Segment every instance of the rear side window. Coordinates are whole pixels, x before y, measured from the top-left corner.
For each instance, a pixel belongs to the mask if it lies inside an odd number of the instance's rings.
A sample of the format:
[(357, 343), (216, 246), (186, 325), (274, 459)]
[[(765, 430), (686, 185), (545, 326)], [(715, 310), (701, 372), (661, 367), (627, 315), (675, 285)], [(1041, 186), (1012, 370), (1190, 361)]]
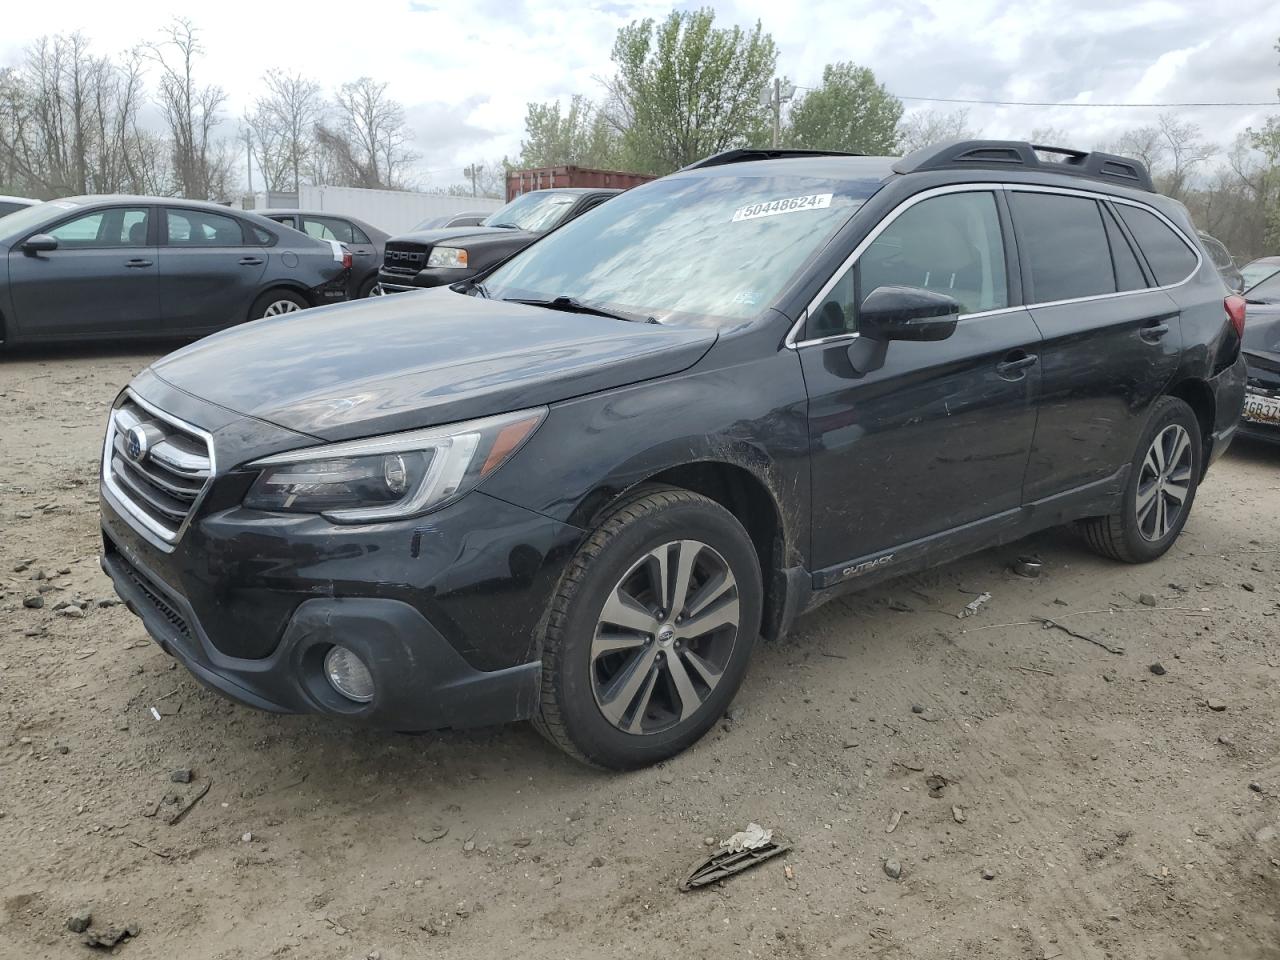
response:
[(1196, 267), (1197, 257), (1184, 241), (1162, 220), (1148, 211), (1126, 204), (1117, 204), (1117, 209), (1134, 236), (1154, 274), (1158, 285), (1162, 286), (1177, 283), (1187, 279)]
[(168, 243), (174, 246), (200, 246), (204, 247), (227, 246), (242, 246), (245, 242), (239, 220), (205, 211), (171, 209), (166, 211)]
[(1043, 303), (1113, 293), (1117, 290), (1116, 277), (1110, 257), (1107, 235), (1099, 206), (1094, 199), (1047, 193), (1014, 192), (1009, 196), (1017, 229), (1020, 248), (1024, 251), (1029, 269), (1033, 303)]
[(1114, 266), (1117, 290), (1124, 291), (1142, 289), (1147, 286), (1146, 280), (1132, 247), (1112, 215), (1109, 211), (1103, 214)]
[(325, 240), (335, 240), (346, 243), (355, 242), (350, 224), (344, 221), (331, 218), (321, 218), (306, 217), (302, 219), (304, 231), (309, 235), (315, 238)]

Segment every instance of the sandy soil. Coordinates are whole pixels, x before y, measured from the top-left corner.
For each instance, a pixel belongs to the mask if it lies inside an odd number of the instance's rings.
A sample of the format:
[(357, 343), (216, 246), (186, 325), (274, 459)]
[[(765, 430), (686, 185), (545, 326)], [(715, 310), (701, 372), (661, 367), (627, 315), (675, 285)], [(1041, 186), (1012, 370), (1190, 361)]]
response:
[[(1093, 557), (1068, 533), (1052, 533), (837, 602), (804, 619), (787, 642), (761, 647), (732, 715), (712, 736), (666, 766), (619, 777), (580, 768), (523, 726), (417, 738), (365, 731), (318, 719), (261, 715), (208, 694), (151, 643), (125, 608), (97, 606), (113, 594), (97, 566), (96, 464), (106, 410), (117, 389), (163, 348), (33, 352), (0, 358), (0, 958), (86, 956), (66, 918), (88, 904), (96, 929), (136, 921), (141, 932), (116, 950), (129, 958), (468, 958), (733, 957), (1035, 958), (1280, 957), (1280, 451), (1239, 445), (1211, 472), (1181, 543), (1158, 564), (1127, 568)], [(755, 820), (789, 839), (792, 852), (718, 886), (682, 894), (676, 884), (707, 846)], [(1029, 552), (1046, 561), (1040, 580), (1015, 578), (1008, 563)], [(1124, 654), (1028, 621), (1048, 615)], [(981, 590), (993, 597), (974, 618), (955, 616)], [(63, 600), (89, 600), (83, 618), (54, 611)], [(205, 787), (208, 791), (175, 826), (166, 820)], [(192, 768), (191, 784), (170, 782), (175, 768)], [(43, 584), (44, 608), (23, 607)], [(899, 880), (885, 875), (886, 859), (901, 863)]]

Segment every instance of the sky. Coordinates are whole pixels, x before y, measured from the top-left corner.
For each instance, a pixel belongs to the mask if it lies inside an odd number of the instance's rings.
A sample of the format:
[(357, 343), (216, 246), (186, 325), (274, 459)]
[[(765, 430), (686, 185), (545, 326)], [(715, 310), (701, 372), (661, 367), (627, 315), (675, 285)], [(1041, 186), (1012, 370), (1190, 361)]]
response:
[[(375, 0), (189, 3), (178, 0), (133, 0), (125, 6), (93, 0), (64, 0), (54, 6), (11, 3), (0, 42), (0, 66), (17, 64), (26, 45), (42, 35), (80, 30), (98, 53), (115, 53), (154, 38), (175, 13), (195, 22), (207, 52), (198, 79), (223, 86), (229, 96), (223, 129), (229, 137), (259, 92), (258, 79), (268, 67), (300, 71), (330, 88), (364, 74), (389, 83), (389, 93), (405, 106), (420, 159), (414, 176), (422, 187), (461, 182), (463, 165), (518, 154), (527, 102), (601, 95), (600, 79), (612, 74), (610, 52), (617, 29), (636, 19), (666, 17), (672, 3), (618, 0)], [(807, 0), (802, 5), (766, 0), (696, 0), (673, 9), (712, 5), (719, 25), (762, 23), (779, 46), (778, 72), (804, 87), (818, 84), (824, 64), (845, 59), (869, 67), (896, 96), (1087, 103), (1176, 103), (1192, 101), (1269, 101), (1274, 107), (1177, 108), (1178, 118), (1198, 123), (1208, 141), (1226, 145), (1243, 129), (1280, 110), (1276, 95), (1280, 82), (1280, 3), (1275, 0), (889, 0)], [(970, 126), (992, 137), (1027, 137), (1034, 128), (1054, 127), (1066, 132), (1073, 148), (1105, 144), (1122, 130), (1154, 121), (1161, 110), (1105, 107), (1008, 107), (969, 105)], [(903, 99), (907, 109), (957, 110), (961, 105)]]

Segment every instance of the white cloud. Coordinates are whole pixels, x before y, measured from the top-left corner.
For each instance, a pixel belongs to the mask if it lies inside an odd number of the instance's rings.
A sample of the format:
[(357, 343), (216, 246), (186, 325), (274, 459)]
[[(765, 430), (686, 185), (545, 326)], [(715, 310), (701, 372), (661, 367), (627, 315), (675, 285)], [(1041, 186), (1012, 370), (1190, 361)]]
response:
[[(201, 76), (228, 90), (227, 132), (257, 94), (257, 79), (269, 66), (300, 70), (330, 87), (365, 74), (387, 81), (414, 124), (423, 180), (438, 185), (459, 181), (465, 163), (517, 152), (527, 102), (601, 92), (595, 78), (611, 74), (610, 52), (617, 29), (634, 19), (665, 17), (672, 5), (651, 0), (528, 0), (522, 3), (479, 0), (315, 0), (309, 4), (225, 2), (218, 5), (137, 0), (126, 7), (89, 0), (62, 0), (55, 18), (38, 5), (10, 5), (0, 46), (0, 64), (13, 63), (25, 45), (43, 34), (80, 29), (101, 53), (120, 51), (152, 38), (176, 11), (196, 21), (207, 53)], [(1108, 0), (828, 0), (781, 6), (774, 0), (712, 0), (721, 24), (761, 22), (780, 44), (780, 71), (802, 84), (815, 84), (825, 63), (848, 58), (871, 67), (893, 92), (904, 95), (1097, 102), (1274, 99), (1280, 82), (1280, 55), (1271, 48), (1280, 34), (1280, 5), (1271, 0), (1237, 0), (1231, 5), (1153, 0), (1126, 5)], [(991, 136), (1021, 136), (1038, 126), (1067, 129), (1076, 146), (1105, 142), (1123, 128), (1153, 121), (1159, 111), (1092, 108), (1024, 108), (971, 106), (971, 123)], [(1274, 110), (1239, 108), (1180, 112), (1203, 127), (1208, 138), (1222, 142)], [(907, 109), (952, 106), (910, 101)]]

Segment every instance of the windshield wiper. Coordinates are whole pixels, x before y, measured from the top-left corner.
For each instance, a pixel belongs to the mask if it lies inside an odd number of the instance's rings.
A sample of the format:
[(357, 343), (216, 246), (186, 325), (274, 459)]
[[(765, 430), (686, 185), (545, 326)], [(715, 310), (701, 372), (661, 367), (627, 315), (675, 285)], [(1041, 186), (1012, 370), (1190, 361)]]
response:
[(566, 312), (586, 314), (630, 322), (639, 322), (658, 323), (657, 319), (651, 316), (642, 318), (606, 310), (586, 304), (574, 298), (567, 296), (559, 296), (552, 299), (531, 299), (511, 298), (510, 302), (518, 303)]
[(501, 222), (503, 223), (487, 224), (485, 225), (496, 228), (503, 228), (519, 230), (523, 229), (520, 225), (510, 222)]

